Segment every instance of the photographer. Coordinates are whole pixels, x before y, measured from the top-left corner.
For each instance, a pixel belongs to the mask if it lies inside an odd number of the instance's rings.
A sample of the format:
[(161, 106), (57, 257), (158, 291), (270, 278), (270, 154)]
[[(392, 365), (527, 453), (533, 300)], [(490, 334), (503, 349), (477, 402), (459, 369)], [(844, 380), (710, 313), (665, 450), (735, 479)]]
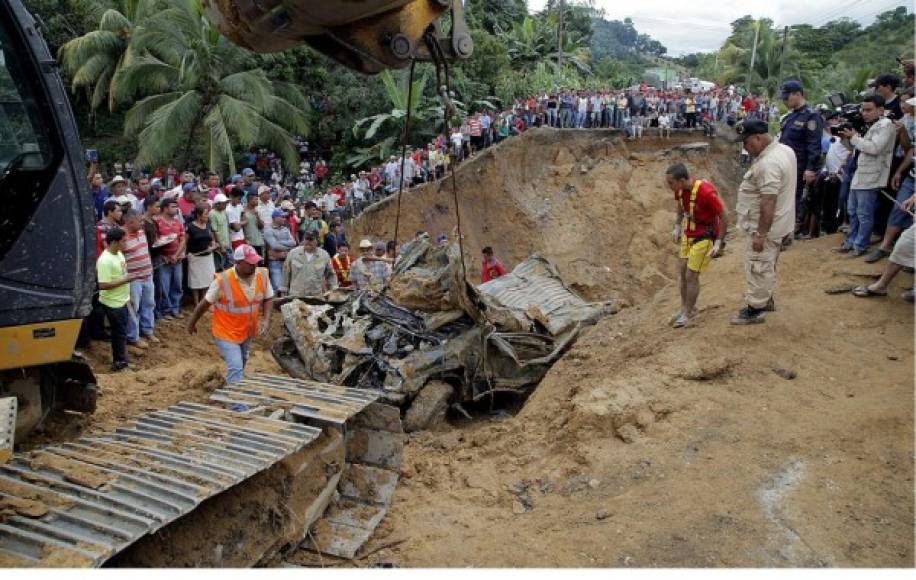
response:
[(875, 205), (879, 190), (887, 184), (890, 173), (891, 160), (896, 139), (896, 127), (892, 121), (884, 117), (884, 98), (879, 95), (871, 95), (863, 98), (861, 114), (867, 128), (865, 135), (860, 135), (854, 128), (846, 128), (839, 132), (844, 139), (848, 139), (857, 161), (857, 168), (852, 180), (847, 204), (850, 226), (843, 244), (838, 250), (843, 253), (850, 253), (850, 257), (859, 257), (864, 255), (869, 244), (874, 223)]

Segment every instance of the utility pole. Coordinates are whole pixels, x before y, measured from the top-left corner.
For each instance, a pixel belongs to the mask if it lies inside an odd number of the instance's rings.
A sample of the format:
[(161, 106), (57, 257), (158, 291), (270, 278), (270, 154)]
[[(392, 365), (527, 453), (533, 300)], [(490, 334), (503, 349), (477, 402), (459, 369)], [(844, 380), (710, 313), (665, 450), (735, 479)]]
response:
[(748, 77), (746, 81), (746, 89), (749, 94), (751, 91), (751, 83), (754, 67), (756, 55), (757, 46), (759, 35), (760, 21), (759, 19), (755, 21), (755, 32), (749, 69), (748, 73)]
[(564, 24), (565, 0), (559, 0), (559, 10), (558, 33), (558, 67), (562, 70), (563, 60), (563, 32)]
[(778, 70), (779, 78), (779, 82), (783, 82), (782, 73), (783, 66), (785, 51), (786, 53), (787, 39), (789, 31), (789, 27), (787, 24), (784, 28), (783, 38), (781, 47), (780, 56), (779, 66)]

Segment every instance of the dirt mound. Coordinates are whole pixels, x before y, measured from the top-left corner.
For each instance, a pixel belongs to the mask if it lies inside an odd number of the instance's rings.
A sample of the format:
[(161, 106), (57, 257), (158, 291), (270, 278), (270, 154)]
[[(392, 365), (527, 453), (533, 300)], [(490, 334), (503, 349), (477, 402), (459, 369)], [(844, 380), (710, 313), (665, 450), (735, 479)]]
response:
[[(828, 250), (839, 242), (835, 237), (797, 244), (780, 258), (777, 309), (761, 327), (732, 327), (727, 323), (743, 302), (743, 237), (737, 236), (704, 277), (697, 326), (678, 331), (665, 324), (678, 305), (673, 245), (667, 240), (674, 213), (660, 174), (671, 160), (685, 158), (692, 171), (711, 178), (730, 201), (737, 169), (729, 146), (712, 144), (710, 153), (656, 153), (659, 143), (612, 143), (603, 133), (541, 132), (510, 142), (466, 165), (461, 173), (462, 217), (473, 265), (480, 245), (491, 244), (511, 263), (536, 250), (546, 253), (581, 291), (593, 297), (623, 296), (633, 306), (597, 324), (553, 367), (516, 418), (501, 415), (458, 428), (411, 435), (394, 508), (374, 541), (382, 546), (394, 539), (405, 541), (368, 559), (410, 566), (913, 566), (913, 309), (899, 299), (861, 300), (846, 294), (827, 296), (825, 289), (862, 280), (839, 272), (857, 269)], [(438, 184), (406, 194), (401, 231), (451, 229), (450, 192)], [(355, 225), (382, 236), (393, 223), (393, 209), (385, 206)], [(907, 274), (892, 287), (892, 297), (913, 280)]]
[[(87, 415), (65, 412), (55, 413), (49, 417), (41, 431), (16, 448), (28, 449), (52, 442), (68, 441), (92, 432), (112, 429), (127, 420), (150, 410), (165, 408), (181, 401), (206, 402), (212, 392), (224, 384), (225, 365), (212, 341), (209, 313), (198, 323), (198, 334), (191, 336), (186, 332), (185, 321), (159, 321), (155, 332), (162, 343), (151, 345), (141, 353), (132, 349), (130, 355), (132, 369), (116, 373), (110, 372), (111, 356), (110, 343), (95, 341), (83, 352), (94, 371), (98, 384), (98, 406), (95, 414)], [(246, 372), (262, 372), (284, 374), (269, 353), (269, 346), (279, 334), (282, 322), (276, 313), (271, 337), (255, 339)]]
[[(557, 131), (542, 128), (488, 149), (460, 167), (457, 176), (466, 258), (471, 280), (480, 280), (480, 250), (489, 244), (509, 269), (534, 253), (540, 253), (558, 266), (565, 281), (589, 299), (622, 298), (630, 302), (643, 301), (668, 282), (671, 272), (663, 259), (670, 251), (669, 235), (672, 218), (672, 194), (664, 184), (664, 170), (671, 162), (682, 161), (698, 175), (713, 181), (727, 197), (733, 194), (738, 181), (735, 146), (721, 141), (697, 143), (695, 137), (680, 135), (668, 141), (649, 138), (629, 143), (610, 131)], [(434, 235), (444, 231), (454, 240), (455, 217), (450, 178), (405, 192), (402, 202), (399, 238), (408, 240), (419, 229)], [(353, 241), (366, 234), (382, 240), (393, 238), (397, 202), (394, 196), (367, 211), (347, 228)]]

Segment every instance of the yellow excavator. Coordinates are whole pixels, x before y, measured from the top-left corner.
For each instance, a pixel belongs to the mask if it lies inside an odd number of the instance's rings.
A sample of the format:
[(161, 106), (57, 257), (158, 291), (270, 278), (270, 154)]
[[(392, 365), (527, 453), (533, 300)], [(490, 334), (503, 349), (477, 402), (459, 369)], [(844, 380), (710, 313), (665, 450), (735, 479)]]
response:
[[(94, 412), (96, 404), (95, 378), (89, 365), (73, 352), (83, 317), (89, 314), (95, 282), (94, 209), (85, 175), (84, 156), (65, 87), (38, 25), (19, 0), (1, 0), (0, 5), (0, 199), (3, 203), (0, 212), (0, 464), (10, 455), (14, 440), (30, 432), (54, 409)], [(228, 39), (255, 52), (273, 52), (307, 44), (353, 69), (367, 74), (406, 66), (413, 60), (441, 63), (470, 57), (473, 46), (460, 0), (202, 0), (208, 16)], [(450, 21), (448, 33), (443, 31), (443, 15)]]

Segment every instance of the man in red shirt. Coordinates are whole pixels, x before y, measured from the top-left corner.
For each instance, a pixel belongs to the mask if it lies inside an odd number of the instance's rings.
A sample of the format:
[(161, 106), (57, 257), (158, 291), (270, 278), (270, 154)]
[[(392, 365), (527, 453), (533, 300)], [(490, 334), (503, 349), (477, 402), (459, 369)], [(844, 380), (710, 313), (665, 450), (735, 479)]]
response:
[(162, 263), (159, 269), (159, 273), (161, 293), (158, 311), (161, 318), (171, 318), (176, 319), (182, 317), (180, 310), (183, 293), (182, 284), (183, 269), (182, 264), (185, 252), (185, 230), (183, 221), (179, 215), (178, 205), (176, 199), (163, 199), (160, 203), (161, 213), (155, 217), (158, 233), (158, 248)]
[(684, 164), (677, 163), (668, 167), (665, 176), (666, 182), (674, 194), (677, 205), (677, 218), (673, 233), (673, 242), (680, 244), (679, 259), (679, 275), (681, 299), (681, 308), (671, 320), (672, 327), (679, 328), (687, 326), (696, 314), (696, 304), (700, 289), (698, 276), (708, 268), (711, 259), (719, 255), (727, 228), (727, 212), (713, 185), (706, 181), (692, 178)]
[(482, 283), (486, 283), (494, 279), (502, 276), (506, 274), (506, 271), (501, 262), (495, 258), (492, 247), (488, 246), (482, 250), (483, 257), (482, 264)]

